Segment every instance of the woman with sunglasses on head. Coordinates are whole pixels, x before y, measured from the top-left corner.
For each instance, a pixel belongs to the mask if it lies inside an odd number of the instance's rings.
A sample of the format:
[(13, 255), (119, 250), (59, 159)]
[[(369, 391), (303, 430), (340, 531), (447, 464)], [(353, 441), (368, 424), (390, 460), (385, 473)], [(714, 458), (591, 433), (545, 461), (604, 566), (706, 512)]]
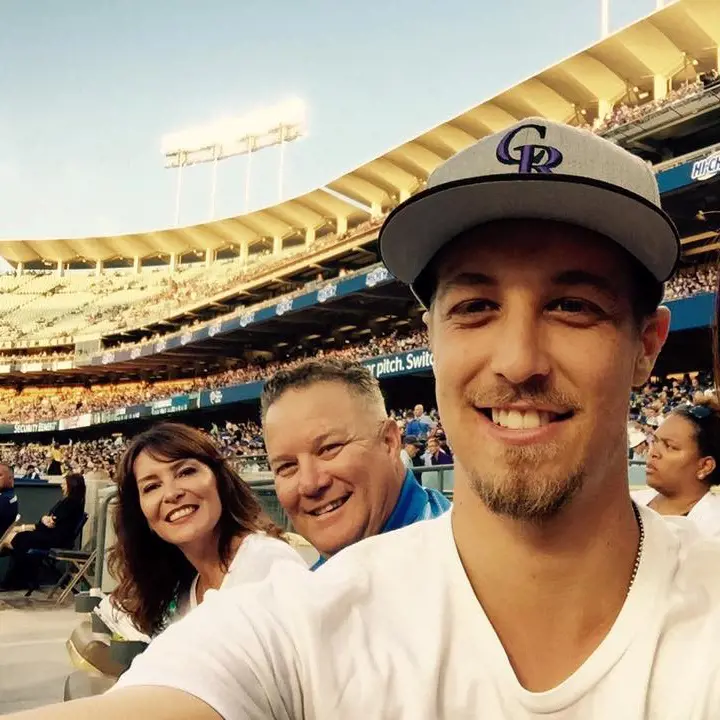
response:
[(711, 536), (720, 535), (720, 497), (711, 492), (712, 487), (720, 484), (720, 405), (714, 396), (706, 395), (697, 398), (695, 405), (677, 407), (657, 429), (651, 439), (650, 449), (647, 458), (647, 483), (650, 489), (632, 493), (636, 502), (646, 505), (662, 515), (675, 516), (686, 516), (694, 522), (703, 535)]
[(282, 539), (282, 530), (265, 514), (253, 493), (222, 456), (218, 448), (205, 433), (181, 424), (161, 423), (135, 438), (120, 462), (117, 473), (118, 504), (114, 519), (117, 542), (110, 552), (109, 568), (119, 584), (112, 596), (112, 604), (130, 616), (133, 625), (149, 638), (203, 601), (207, 593), (263, 579), (280, 562), (308, 568), (298, 553)]

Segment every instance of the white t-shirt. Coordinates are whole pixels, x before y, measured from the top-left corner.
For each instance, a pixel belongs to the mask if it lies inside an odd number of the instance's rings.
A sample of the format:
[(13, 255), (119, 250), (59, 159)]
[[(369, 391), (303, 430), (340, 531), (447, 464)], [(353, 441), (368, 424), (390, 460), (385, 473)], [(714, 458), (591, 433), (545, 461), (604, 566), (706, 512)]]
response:
[[(203, 602), (210, 598), (215, 593), (250, 582), (255, 582), (265, 579), (270, 572), (274, 564), (278, 562), (292, 562), (308, 570), (308, 565), (296, 550), (286, 543), (263, 533), (253, 533), (244, 538), (228, 568), (220, 587), (216, 589), (209, 589), (204, 593)], [(181, 606), (182, 615), (198, 607), (197, 598), (197, 583), (200, 575), (196, 575), (193, 580), (187, 596)]]
[[(245, 537), (238, 548), (219, 589), (208, 589), (204, 595), (203, 602), (220, 591), (224, 591), (232, 587), (265, 579), (277, 563), (290, 563), (309, 571), (309, 563), (294, 549), (286, 543), (261, 533), (254, 533)], [(151, 638), (137, 629), (128, 615), (113, 603), (112, 596), (108, 594), (101, 602), (95, 611), (110, 629), (127, 640), (135, 640), (150, 643)], [(181, 600), (171, 622), (176, 623), (197, 606), (197, 586), (198, 576), (196, 575), (188, 593)]]
[[(720, 496), (708, 491), (692, 508), (686, 517), (694, 523), (702, 535), (709, 537), (720, 537)], [(632, 499), (639, 505), (648, 505), (659, 494), (654, 490), (650, 488), (631, 492)]]
[(718, 720), (720, 713), (720, 542), (702, 539), (688, 520), (668, 521), (642, 507), (646, 531), (645, 546), (635, 583), (610, 633), (582, 666), (558, 687), (543, 693), (528, 692), (519, 684), (496, 634), (476, 599), (461, 564), (451, 531), (451, 514), (358, 543), (339, 554), (314, 574), (287, 565), (263, 584), (218, 594), (160, 637), (135, 662), (116, 687), (151, 685), (178, 688), (205, 701), (225, 720), (307, 719), (312, 720), (525, 720), (536, 717), (551, 720)]

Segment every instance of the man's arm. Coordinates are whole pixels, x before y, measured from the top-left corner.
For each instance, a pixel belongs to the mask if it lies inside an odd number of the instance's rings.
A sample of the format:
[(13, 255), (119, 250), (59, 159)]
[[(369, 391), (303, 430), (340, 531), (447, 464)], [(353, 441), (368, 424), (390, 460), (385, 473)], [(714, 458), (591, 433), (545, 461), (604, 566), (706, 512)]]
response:
[(221, 716), (205, 703), (197, 698), (184, 692), (168, 688), (152, 687), (130, 687), (109, 694), (45, 707), (5, 716), (9, 720), (98, 720), (125, 720), (129, 717), (163, 720), (223, 720)]
[(314, 577), (302, 564), (282, 563), (282, 568), (263, 582), (251, 583), (214, 594), (188, 615), (159, 635), (120, 678), (116, 686), (103, 696), (44, 709), (17, 716), (23, 720), (136, 720), (179, 720), (298, 720), (304, 716), (297, 639), (291, 629), (295, 624), (292, 618), (305, 595), (313, 589), (308, 584)]

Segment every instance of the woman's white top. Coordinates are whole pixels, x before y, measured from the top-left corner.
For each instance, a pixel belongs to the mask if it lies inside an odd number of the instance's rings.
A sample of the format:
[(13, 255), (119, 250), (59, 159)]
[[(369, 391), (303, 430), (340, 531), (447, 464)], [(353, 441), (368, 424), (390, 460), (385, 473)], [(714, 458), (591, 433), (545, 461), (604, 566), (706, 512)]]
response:
[[(208, 597), (213, 593), (247, 583), (264, 580), (276, 563), (289, 562), (307, 567), (307, 563), (303, 559), (300, 554), (287, 543), (262, 533), (254, 533), (245, 537), (237, 550), (220, 587), (216, 589), (207, 589), (204, 598)], [(197, 585), (200, 575), (196, 575), (190, 587), (187, 595), (180, 604), (177, 615), (178, 619), (197, 606)]]
[[(307, 561), (289, 544), (261, 533), (254, 533), (245, 537), (238, 548), (219, 589), (210, 589), (206, 591), (204, 599), (221, 590), (226, 590), (244, 584), (263, 580), (278, 563), (287, 563), (309, 569)], [(151, 638), (135, 628), (129, 616), (113, 604), (110, 596), (106, 596), (95, 611), (111, 630), (127, 640), (150, 642)], [(189, 590), (180, 601), (177, 609), (172, 618), (171, 623), (175, 622), (197, 607), (197, 588), (198, 576), (196, 575)]]
[[(693, 521), (703, 536), (709, 537), (720, 536), (720, 495), (708, 491), (693, 507), (687, 515), (687, 518)], [(631, 493), (632, 499), (639, 505), (647, 506), (658, 494), (655, 490), (648, 488)]]

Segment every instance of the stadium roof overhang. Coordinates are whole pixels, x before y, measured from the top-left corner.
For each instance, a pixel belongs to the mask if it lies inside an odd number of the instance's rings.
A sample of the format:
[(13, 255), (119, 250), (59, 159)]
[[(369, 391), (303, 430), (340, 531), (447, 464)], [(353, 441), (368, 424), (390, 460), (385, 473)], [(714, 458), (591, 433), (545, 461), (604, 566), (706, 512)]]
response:
[(486, 135), (501, 130), (520, 119), (534, 115), (571, 123), (589, 122), (605, 114), (621, 99), (661, 94), (669, 79), (694, 79), (697, 72), (718, 67), (720, 36), (720, 3), (716, 0), (678, 0), (589, 48), (549, 68), (330, 182), (327, 186), (273, 206), (249, 214), (193, 226), (114, 236), (64, 239), (0, 241), (0, 255), (12, 262), (104, 261), (116, 258), (148, 257), (220, 249), (245, 243), (250, 247), (269, 238), (307, 237), (343, 231), (371, 218), (379, 216), (425, 186), (429, 174), (444, 160)]

